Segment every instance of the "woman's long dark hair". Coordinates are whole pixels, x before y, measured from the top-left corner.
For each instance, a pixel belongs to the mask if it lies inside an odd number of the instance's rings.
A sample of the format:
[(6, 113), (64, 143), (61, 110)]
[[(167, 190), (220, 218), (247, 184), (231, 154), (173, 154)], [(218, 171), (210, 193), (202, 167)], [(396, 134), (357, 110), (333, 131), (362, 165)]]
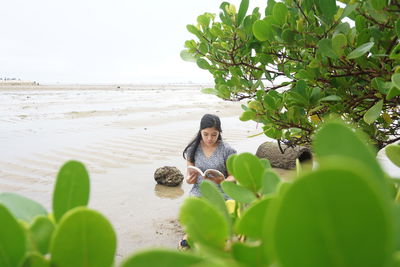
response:
[(222, 134), (221, 123), (219, 117), (215, 115), (211, 114), (205, 114), (202, 118), (200, 124), (200, 128), (196, 136), (186, 147), (183, 152), (183, 158), (193, 163), (195, 162), (194, 156), (197, 149), (199, 145), (201, 140), (202, 140), (201, 131), (202, 130), (206, 128), (214, 128), (219, 132), (218, 139), (218, 140), (222, 140), (221, 132)]

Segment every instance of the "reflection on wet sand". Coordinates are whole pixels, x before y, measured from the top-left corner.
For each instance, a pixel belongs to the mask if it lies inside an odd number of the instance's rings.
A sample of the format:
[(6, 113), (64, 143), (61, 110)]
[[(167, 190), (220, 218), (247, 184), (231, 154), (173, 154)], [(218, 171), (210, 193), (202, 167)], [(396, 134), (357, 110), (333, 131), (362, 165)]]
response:
[(182, 186), (172, 187), (170, 187), (158, 184), (156, 184), (154, 188), (155, 195), (161, 198), (175, 199), (180, 197), (184, 194), (184, 190), (180, 187)]

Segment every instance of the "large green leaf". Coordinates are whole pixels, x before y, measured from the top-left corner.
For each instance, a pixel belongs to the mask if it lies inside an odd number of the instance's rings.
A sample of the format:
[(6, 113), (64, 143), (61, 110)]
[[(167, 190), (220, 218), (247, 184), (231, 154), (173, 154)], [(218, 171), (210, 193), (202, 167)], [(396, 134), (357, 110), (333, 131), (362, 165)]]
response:
[(39, 252), (44, 255), (49, 251), (50, 243), (53, 232), (55, 227), (52, 221), (46, 216), (39, 216), (35, 218), (34, 222), (30, 225), (29, 230), (33, 244), (34, 244)]
[(396, 166), (400, 167), (400, 144), (392, 144), (387, 146), (386, 145), (385, 151), (387, 156)]
[(123, 261), (121, 267), (146, 267), (153, 266), (176, 267), (183, 267), (190, 266), (201, 263), (205, 260), (204, 259), (194, 254), (184, 253), (177, 251), (161, 249), (154, 249), (147, 251), (143, 251), (130, 256)]
[(230, 217), (227, 209), (225, 204), (225, 200), (221, 193), (213, 182), (205, 180), (200, 184), (200, 188), (201, 194), (209, 203), (217, 208), (226, 219), (229, 227), (230, 225)]
[(323, 16), (327, 21), (329, 24), (333, 19), (333, 18), (337, 11), (336, 1), (334, 0), (316, 0), (315, 2), (317, 5)]
[(386, 100), (390, 100), (395, 97), (399, 95), (400, 95), (400, 89), (396, 87), (393, 86), (388, 92), (386, 98)]
[(51, 245), (51, 264), (60, 267), (66, 266), (83, 267), (109, 267), (113, 263), (116, 250), (116, 236), (112, 226), (108, 220), (102, 215), (96, 211), (83, 207), (77, 207), (64, 215), (54, 233)]
[(383, 100), (381, 100), (376, 103), (364, 114), (363, 118), (366, 123), (369, 124), (373, 123), (379, 117), (382, 110), (383, 104)]
[(221, 183), (222, 188), (226, 194), (236, 201), (243, 203), (250, 203), (256, 199), (256, 197), (254, 193), (248, 189), (242, 186), (235, 183), (225, 181)]
[(370, 51), (370, 49), (374, 46), (374, 42), (369, 42), (364, 44), (363, 44), (358, 47), (347, 55), (347, 59), (353, 59), (358, 58)]
[(211, 68), (210, 64), (204, 59), (202, 58), (198, 58), (196, 62), (199, 68), (207, 70)]
[(219, 249), (223, 249), (229, 234), (228, 225), (223, 215), (212, 205), (206, 200), (198, 198), (188, 198), (181, 207), (179, 217), (188, 235), (197, 242), (205, 246)]
[(274, 225), (272, 238), (278, 260), (281, 267), (318, 266), (331, 267), (338, 266), (361, 266), (365, 267), (388, 266), (394, 251), (394, 220), (389, 203), (372, 180), (365, 177), (372, 174), (361, 170), (356, 170), (351, 165), (344, 167), (339, 166), (329, 169), (321, 169), (296, 180), (293, 184), (285, 193), (280, 200)]
[(332, 47), (336, 54), (340, 57), (344, 54), (344, 49), (347, 44), (347, 39), (345, 35), (341, 33), (340, 34), (336, 34), (332, 39)]
[(252, 154), (245, 152), (247, 153), (242, 153), (236, 156), (233, 163), (234, 170), (233, 174), (236, 180), (243, 186), (255, 193), (256, 193), (261, 189), (264, 172), (264, 167), (259, 158)]
[(397, 20), (396, 24), (395, 25), (395, 30), (397, 34), (398, 38), (400, 38), (400, 20)]
[(278, 176), (273, 170), (268, 169), (264, 171), (263, 182), (262, 190), (263, 194), (268, 194), (273, 193), (276, 191), (277, 187), (280, 182), (280, 178)]
[(338, 57), (335, 51), (332, 46), (332, 40), (328, 39), (323, 39), (318, 42), (318, 47), (321, 54), (325, 56), (329, 57), (333, 59), (337, 59)]
[(58, 173), (53, 196), (53, 211), (56, 221), (60, 220), (64, 213), (73, 208), (79, 206), (87, 206), (89, 199), (90, 185), (89, 176), (87, 171), (85, 167), (82, 163), (75, 161), (69, 161), (63, 165)]
[(387, 0), (370, 0), (373, 7), (378, 10), (382, 10), (385, 6), (386, 8), (387, 2)]
[(50, 264), (48, 260), (42, 255), (36, 252), (32, 252), (28, 254), (27, 254), (21, 266), (22, 267), (50, 267)]
[(182, 50), (180, 54), (181, 59), (185, 61), (192, 62), (196, 62), (196, 59), (194, 55), (186, 50)]
[(259, 20), (253, 23), (253, 33), (256, 38), (261, 41), (265, 41), (269, 40), (270, 41), (274, 39), (274, 33), (272, 27), (272, 23), (269, 21), (263, 20)]
[(260, 239), (263, 237), (263, 231), (264, 221), (267, 216), (267, 209), (270, 202), (271, 198), (265, 198), (255, 203), (248, 208), (240, 218), (236, 225), (236, 229), (237, 233), (253, 238)]
[(364, 139), (340, 122), (331, 122), (325, 124), (316, 134), (314, 144), (314, 150), (318, 159), (328, 156), (336, 156), (352, 158), (364, 164), (366, 169), (369, 169), (371, 173), (373, 173), (374, 179), (378, 180), (383, 185), (381, 186), (386, 187), (386, 182), (384, 179), (384, 174), (381, 168), (375, 158), (376, 154), (371, 147), (365, 144), (366, 143)]
[(19, 266), (24, 256), (26, 248), (26, 240), (24, 231), (20, 225), (4, 205), (0, 204), (0, 267), (12, 267)]
[(394, 86), (398, 88), (399, 90), (400, 88), (400, 73), (396, 73), (391, 76), (391, 80)]
[(47, 213), (46, 209), (39, 203), (35, 201), (14, 193), (4, 192), (0, 194), (0, 204), (3, 204), (13, 215), (17, 219), (22, 220), (26, 222), (31, 222), (36, 216), (41, 215), (46, 215)]
[(241, 24), (243, 20), (246, 15), (249, 5), (249, 0), (242, 0), (241, 2), (237, 16), (237, 25), (239, 25)]
[(242, 243), (237, 242), (239, 243), (234, 243), (232, 246), (232, 253), (235, 259), (239, 262), (243, 264), (243, 266), (269, 266), (269, 263), (265, 255), (261, 246), (252, 246)]
[(288, 14), (288, 9), (285, 4), (281, 2), (278, 2), (274, 5), (273, 10), (273, 15), (274, 21), (280, 25), (283, 25), (286, 21)]

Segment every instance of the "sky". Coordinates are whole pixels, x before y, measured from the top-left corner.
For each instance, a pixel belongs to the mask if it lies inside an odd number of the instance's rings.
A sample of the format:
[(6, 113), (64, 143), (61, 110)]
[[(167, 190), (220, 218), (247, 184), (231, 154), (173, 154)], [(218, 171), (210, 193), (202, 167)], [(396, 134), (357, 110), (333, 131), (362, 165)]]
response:
[[(105, 84), (110, 83), (212, 83), (212, 76), (206, 71), (198, 68), (195, 63), (183, 61), (179, 55), (184, 48), (184, 41), (195, 38), (186, 29), (186, 24), (196, 24), (197, 16), (206, 12), (219, 14), (221, 1), (213, 0), (45, 0), (2, 0), (0, 14), (0, 78), (8, 77), (48, 84), (59, 83)], [(265, 8), (267, 0), (250, 0), (249, 13), (256, 6)], [(240, 0), (233, 0), (229, 2), (239, 8)]]

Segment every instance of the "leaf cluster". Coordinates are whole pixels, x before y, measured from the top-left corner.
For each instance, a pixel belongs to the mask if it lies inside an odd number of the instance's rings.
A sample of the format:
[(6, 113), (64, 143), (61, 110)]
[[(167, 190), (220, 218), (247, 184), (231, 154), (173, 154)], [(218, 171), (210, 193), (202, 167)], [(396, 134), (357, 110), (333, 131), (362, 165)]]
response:
[(195, 35), (196, 39), (186, 41), (181, 55), (183, 59), (195, 61), (200, 68), (209, 71), (214, 77), (215, 87), (205, 89), (204, 93), (210, 93), (224, 99), (234, 101), (247, 99), (241, 119), (258, 121), (264, 125), (263, 134), (290, 145), (310, 144), (314, 134), (322, 122), (333, 117), (340, 117), (368, 134), (370, 138), (369, 142), (381, 148), (400, 139), (399, 110), (400, 93), (400, 2), (396, 0), (343, 0), (340, 5), (334, 0), (287, 0), (280, 2), (269, 0), (265, 11), (255, 8), (249, 15), (248, 8), (249, 0), (242, 0), (238, 12), (233, 5), (226, 2), (222, 3), (219, 18), (209, 12), (199, 16), (197, 25), (188, 25), (187, 29)]

